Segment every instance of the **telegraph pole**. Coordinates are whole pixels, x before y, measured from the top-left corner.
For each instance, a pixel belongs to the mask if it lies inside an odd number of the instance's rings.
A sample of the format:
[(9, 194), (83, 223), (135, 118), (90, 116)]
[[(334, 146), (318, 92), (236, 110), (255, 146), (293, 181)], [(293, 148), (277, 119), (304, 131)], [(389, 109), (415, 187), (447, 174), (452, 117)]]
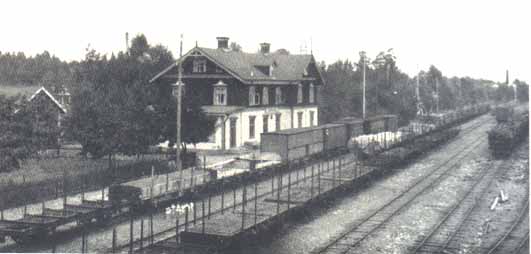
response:
[(435, 96), (436, 102), (436, 112), (439, 113), (439, 91), (438, 86), (439, 86), (438, 82), (438, 78), (436, 76), (435, 81), (435, 91), (436, 95), (435, 93), (436, 98)]
[(181, 110), (182, 98), (181, 89), (183, 85), (182, 78), (182, 64), (181, 66), (182, 58), (182, 39), (183, 37), (181, 33), (180, 40), (180, 44), (179, 59), (177, 63), (178, 71), (178, 80), (176, 84), (174, 84), (174, 94), (176, 97), (177, 110), (176, 111), (176, 157), (175, 161), (176, 167), (176, 171), (179, 171), (179, 192), (181, 192), (183, 181), (183, 173), (182, 164), (180, 156), (181, 134)]
[(362, 114), (364, 120), (366, 117), (366, 72), (365, 55), (365, 51), (361, 51), (360, 54), (361, 61), (363, 66), (362, 77)]

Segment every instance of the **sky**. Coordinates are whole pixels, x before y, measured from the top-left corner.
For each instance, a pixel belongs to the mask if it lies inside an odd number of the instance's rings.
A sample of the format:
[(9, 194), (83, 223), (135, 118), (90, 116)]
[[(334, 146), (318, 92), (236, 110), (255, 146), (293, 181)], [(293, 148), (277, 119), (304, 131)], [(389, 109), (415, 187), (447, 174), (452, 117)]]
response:
[(509, 70), (511, 80), (517, 78), (531, 83), (530, 62), (531, 56), (530, 1), (451, 0), (437, 1), (424, 0), (318, 1), (264, 1), (190, 1), (74, 1), (0, 0), (0, 52), (23, 52), (27, 55), (34, 55), (46, 50), (64, 60), (82, 60), (89, 43), (97, 52), (111, 54), (125, 49), (125, 32), (129, 33), (131, 37), (141, 33), (145, 34), (151, 45), (162, 44), (178, 55), (180, 33), (183, 34), (185, 52), (197, 44), (203, 47), (217, 47), (216, 36), (226, 36), (241, 45), (244, 51), (255, 52), (261, 42), (270, 42), (272, 50), (284, 48), (293, 53), (301, 53), (301, 46), (306, 45), (308, 53), (311, 48), (317, 61), (324, 61), (329, 64), (341, 59), (358, 60), (360, 51), (366, 51), (369, 57), (373, 58), (381, 51), (393, 48), (400, 69), (412, 76), (422, 69), (427, 70), (430, 65), (434, 65), (446, 76), (466, 76), (489, 79), (495, 81), (505, 81), (505, 70)]

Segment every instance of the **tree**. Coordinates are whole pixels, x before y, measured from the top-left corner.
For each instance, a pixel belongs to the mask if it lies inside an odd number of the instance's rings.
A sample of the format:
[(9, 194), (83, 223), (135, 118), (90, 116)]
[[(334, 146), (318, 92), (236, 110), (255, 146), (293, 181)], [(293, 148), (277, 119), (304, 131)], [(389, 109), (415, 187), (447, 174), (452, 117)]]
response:
[(19, 168), (22, 161), (30, 157), (36, 150), (31, 140), (31, 136), (33, 131), (30, 117), (28, 115), (26, 110), (20, 110), (20, 108), (26, 106), (18, 104), (17, 101), (26, 101), (25, 98), (12, 97), (10, 98), (0, 95), (0, 129), (2, 130), (0, 133), (0, 172), (9, 171)]
[(241, 52), (242, 50), (241, 44), (240, 46), (239, 44), (235, 42), (231, 42), (230, 47), (231, 50), (237, 52)]

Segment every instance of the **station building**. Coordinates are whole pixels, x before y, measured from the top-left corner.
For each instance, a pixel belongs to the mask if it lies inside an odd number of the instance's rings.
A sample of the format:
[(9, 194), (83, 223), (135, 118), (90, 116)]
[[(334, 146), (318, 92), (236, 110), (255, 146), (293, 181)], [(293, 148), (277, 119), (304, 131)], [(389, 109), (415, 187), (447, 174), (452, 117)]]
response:
[[(324, 83), (323, 78), (312, 54), (292, 54), (282, 49), (270, 53), (270, 43), (260, 43), (260, 50), (256, 53), (247, 53), (240, 50), (233, 50), (229, 48), (229, 37), (217, 37), (217, 48), (205, 48), (196, 46), (186, 53), (178, 62), (182, 60), (182, 68), (181, 77), (185, 85), (184, 96), (192, 95), (199, 100), (203, 110), (207, 115), (216, 119), (216, 128), (214, 133), (207, 142), (196, 144), (197, 149), (232, 149), (245, 145), (259, 145), (261, 133), (287, 129), (313, 126), (318, 125), (319, 109), (318, 105), (319, 89)], [(152, 78), (151, 82), (169, 85), (178, 81), (178, 71), (177, 64), (173, 64)]]

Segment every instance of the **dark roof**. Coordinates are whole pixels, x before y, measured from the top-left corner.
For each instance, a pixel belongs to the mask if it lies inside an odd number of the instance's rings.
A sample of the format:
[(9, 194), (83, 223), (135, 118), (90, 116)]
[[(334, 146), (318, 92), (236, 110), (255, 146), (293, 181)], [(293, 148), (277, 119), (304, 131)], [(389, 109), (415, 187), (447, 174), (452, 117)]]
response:
[[(295, 83), (304, 80), (313, 80), (315, 77), (304, 77), (305, 70), (311, 62), (315, 62), (313, 55), (303, 54), (299, 55), (293, 54), (287, 54), (280, 52), (266, 53), (268, 54), (258, 53), (249, 53), (224, 49), (215, 49), (195, 47), (182, 57), (183, 60), (192, 53), (197, 51), (219, 66), (245, 83), (255, 83), (265, 81), (269, 83), (280, 82), (284, 82)], [(150, 82), (153, 82), (176, 66), (176, 62), (152, 78)], [(270, 76), (258, 69), (262, 66), (273, 66), (272, 76)], [(322, 80), (320, 72), (318, 78)]]
[[(262, 80), (272, 80), (295, 81), (302, 80), (305, 68), (309, 65), (312, 60), (312, 55), (289, 55), (278, 53), (270, 53), (266, 54), (260, 53), (248, 53), (229, 50), (202, 48), (198, 48), (205, 54), (211, 57), (214, 61), (230, 70), (243, 79), (251, 81)], [(256, 66), (273, 66), (272, 76), (267, 75), (260, 71)]]

